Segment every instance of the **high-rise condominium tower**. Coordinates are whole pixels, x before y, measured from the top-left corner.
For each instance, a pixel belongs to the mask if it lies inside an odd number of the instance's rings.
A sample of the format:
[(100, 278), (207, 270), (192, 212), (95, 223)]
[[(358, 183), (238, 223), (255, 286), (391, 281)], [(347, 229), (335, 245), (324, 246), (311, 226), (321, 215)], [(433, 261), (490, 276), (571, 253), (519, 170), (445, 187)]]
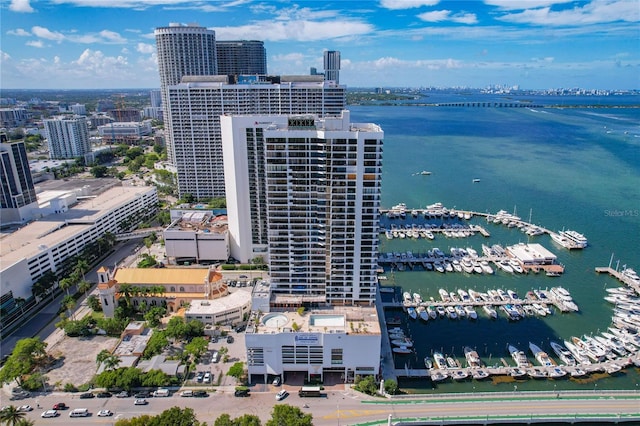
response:
[(166, 136), (168, 160), (173, 163), (174, 157), (171, 123), (169, 118), (167, 87), (180, 83), (183, 76), (192, 75), (217, 75), (215, 32), (196, 24), (182, 25), (173, 23), (166, 27), (156, 28), (155, 33), (163, 110)]
[(0, 204), (3, 209), (8, 208), (18, 208), (37, 201), (36, 194), (29, 166), (26, 149), (24, 142), (14, 142), (12, 143), (0, 143), (0, 175), (2, 179)]
[(324, 67), (325, 71), (324, 74), (326, 80), (332, 80), (339, 84), (340, 58), (340, 51), (324, 51)]
[(346, 88), (325, 80), (320, 76), (282, 76), (276, 77), (254, 76), (238, 76), (238, 84), (229, 84), (226, 76), (212, 76), (210, 77), (185, 77), (182, 83), (168, 88), (169, 101), (167, 110), (173, 137), (173, 143), (175, 152), (174, 163), (177, 169), (179, 192), (181, 196), (188, 193), (199, 199), (225, 196), (225, 186), (220, 119), (220, 115), (233, 114), (296, 114), (309, 113), (321, 116), (338, 116), (346, 105)]
[(53, 119), (44, 120), (44, 126), (51, 159), (59, 159), (80, 157), (91, 151), (87, 121), (85, 117), (58, 117)]
[(277, 307), (296, 306), (370, 304), (375, 303), (376, 283), (383, 132), (379, 126), (371, 123), (351, 123), (349, 111), (344, 111), (340, 117), (320, 118), (314, 115), (272, 115), (222, 116), (221, 121), (228, 193), (227, 202), (232, 250), (241, 253), (239, 257), (268, 256), (272, 297), (271, 303)]
[(266, 52), (263, 41), (250, 40), (230, 41), (225, 41), (217, 40), (216, 43), (218, 75), (263, 75), (267, 74), (267, 67)]

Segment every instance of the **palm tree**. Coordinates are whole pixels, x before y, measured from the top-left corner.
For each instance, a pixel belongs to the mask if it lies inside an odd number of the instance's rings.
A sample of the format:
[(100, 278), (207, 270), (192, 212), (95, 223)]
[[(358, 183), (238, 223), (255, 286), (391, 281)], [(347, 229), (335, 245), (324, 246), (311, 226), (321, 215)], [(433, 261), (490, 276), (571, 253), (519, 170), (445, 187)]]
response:
[(96, 359), (96, 363), (99, 365), (103, 363), (107, 358), (111, 356), (111, 354), (108, 350), (104, 349), (97, 354)]
[(92, 286), (91, 283), (83, 279), (78, 285), (78, 291), (82, 293), (86, 293), (91, 287)]
[(118, 291), (124, 298), (127, 305), (128, 306), (130, 306), (130, 299), (131, 295), (133, 292), (133, 286), (129, 284), (124, 283), (119, 285)]
[(35, 421), (29, 419), (23, 418), (22, 418), (14, 425), (17, 426), (33, 426), (35, 425)]
[(61, 289), (66, 291), (67, 296), (70, 296), (69, 292), (69, 288), (73, 286), (75, 284), (73, 280), (70, 278), (64, 278), (59, 281), (59, 286)]
[(110, 355), (110, 356), (106, 358), (103, 362), (105, 369), (106, 370), (110, 370), (114, 369), (118, 366), (121, 361), (121, 360), (118, 356), (114, 355)]
[(74, 272), (79, 272), (79, 275), (81, 275), (83, 280), (85, 280), (85, 272), (89, 270), (89, 265), (87, 261), (83, 259), (78, 259), (74, 269)]
[(24, 418), (26, 415), (26, 413), (21, 411), (15, 405), (10, 405), (3, 408), (0, 412), (0, 422), (1, 422), (8, 426), (16, 426), (19, 420)]

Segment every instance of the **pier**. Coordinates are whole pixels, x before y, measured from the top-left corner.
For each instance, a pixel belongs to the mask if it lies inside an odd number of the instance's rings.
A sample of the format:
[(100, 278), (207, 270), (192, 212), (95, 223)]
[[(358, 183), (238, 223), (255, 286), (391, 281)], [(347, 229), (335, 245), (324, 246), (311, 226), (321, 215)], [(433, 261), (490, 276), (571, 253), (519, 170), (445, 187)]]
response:
[(635, 290), (636, 294), (640, 294), (640, 284), (631, 278), (616, 270), (609, 266), (610, 267), (596, 267), (595, 270), (596, 273), (607, 273), (615, 278), (624, 284)]

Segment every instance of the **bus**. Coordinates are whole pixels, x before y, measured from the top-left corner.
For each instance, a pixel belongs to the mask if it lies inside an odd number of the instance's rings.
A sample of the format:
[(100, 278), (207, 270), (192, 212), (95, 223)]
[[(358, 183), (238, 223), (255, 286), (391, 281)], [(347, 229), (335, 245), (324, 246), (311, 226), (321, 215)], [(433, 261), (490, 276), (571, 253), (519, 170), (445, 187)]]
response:
[(321, 387), (319, 386), (304, 386), (298, 391), (299, 397), (320, 397), (321, 395)]

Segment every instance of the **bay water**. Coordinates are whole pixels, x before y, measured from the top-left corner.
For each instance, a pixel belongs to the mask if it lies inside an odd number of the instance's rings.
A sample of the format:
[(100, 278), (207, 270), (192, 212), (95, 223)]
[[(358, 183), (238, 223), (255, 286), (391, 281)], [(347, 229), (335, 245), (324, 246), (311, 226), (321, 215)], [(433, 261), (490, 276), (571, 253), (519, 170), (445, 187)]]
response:
[[(537, 105), (565, 105), (569, 108), (528, 107), (514, 108), (445, 107), (410, 104), (391, 106), (351, 106), (352, 121), (379, 123), (385, 132), (384, 143), (382, 204), (385, 209), (404, 202), (408, 208), (423, 208), (437, 201), (450, 208), (494, 213), (502, 209), (552, 230), (572, 229), (584, 234), (590, 240), (587, 249), (569, 251), (553, 243), (548, 235), (529, 237), (517, 229), (489, 223), (477, 216), (468, 222), (483, 225), (491, 237), (447, 238), (437, 235), (435, 240), (387, 239), (381, 235), (381, 253), (410, 251), (421, 254), (436, 246), (448, 254), (450, 247), (473, 247), (481, 254), (481, 244), (511, 245), (520, 242), (538, 242), (555, 254), (565, 267), (563, 277), (551, 278), (543, 274), (508, 275), (498, 271), (493, 276), (430, 272), (417, 268), (412, 271), (384, 271), (387, 278), (382, 284), (399, 287), (394, 297), (400, 299), (403, 291), (418, 292), (427, 300), (432, 297), (439, 301), (438, 289), (513, 289), (522, 297), (530, 290), (560, 285), (569, 290), (581, 310), (577, 313), (559, 313), (545, 317), (528, 317), (518, 322), (508, 322), (503, 314), (493, 322), (480, 312), (478, 321), (437, 319), (427, 323), (408, 320), (401, 310), (387, 314), (403, 316), (403, 326), (414, 340), (416, 351), (413, 355), (396, 357), (396, 368), (424, 368), (423, 358), (437, 350), (457, 358), (464, 366), (463, 346), (474, 347), (487, 365), (501, 364), (501, 358), (513, 364), (505, 346), (513, 344), (533, 358), (528, 350), (529, 342), (533, 342), (555, 357), (548, 343), (605, 331), (611, 322), (612, 305), (605, 301), (606, 288), (620, 285), (614, 278), (594, 273), (595, 266), (608, 266), (613, 255), (612, 267), (622, 268), (624, 264), (640, 271), (640, 107), (639, 97), (601, 98), (553, 98), (542, 96), (531, 102)], [(505, 377), (496, 377), (486, 381), (448, 382), (435, 385), (424, 379), (402, 379), (400, 387), (410, 392), (459, 392), (582, 389), (638, 389), (640, 381), (639, 369), (631, 367), (616, 375), (594, 374), (585, 379), (543, 380), (515, 380)], [(458, 102), (461, 97), (443, 96), (437, 102)], [(464, 101), (488, 101), (485, 96), (465, 97)]]

